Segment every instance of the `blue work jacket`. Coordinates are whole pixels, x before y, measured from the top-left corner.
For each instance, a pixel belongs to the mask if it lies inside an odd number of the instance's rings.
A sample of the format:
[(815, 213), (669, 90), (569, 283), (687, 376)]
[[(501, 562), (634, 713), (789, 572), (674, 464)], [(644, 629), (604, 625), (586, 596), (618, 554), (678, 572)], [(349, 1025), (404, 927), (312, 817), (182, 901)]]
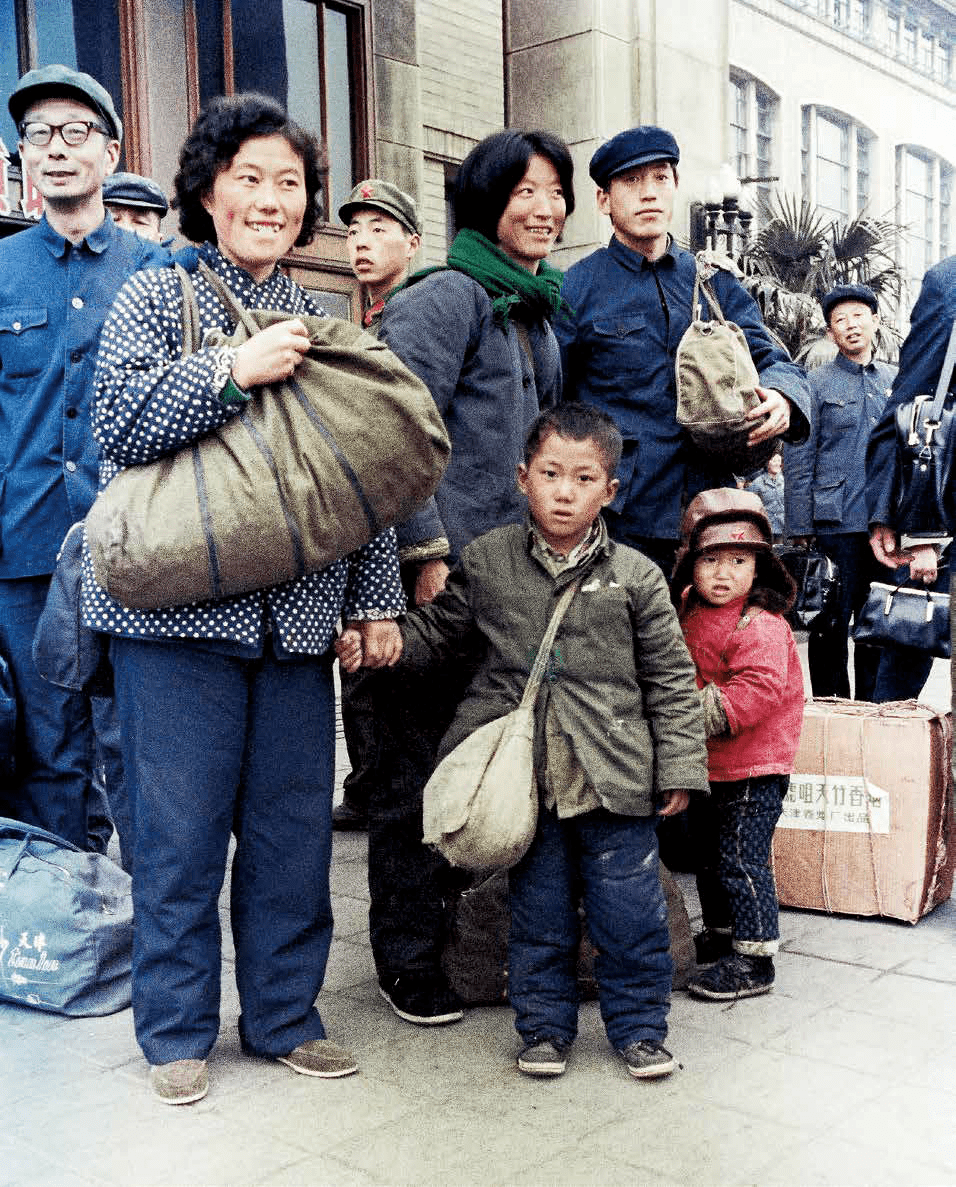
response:
[(870, 524), (894, 525), (897, 460), (895, 419), (898, 406), (918, 395), (935, 393), (956, 311), (956, 255), (952, 255), (928, 271), (924, 277), (919, 297), (911, 313), (909, 333), (901, 349), (898, 374), (880, 420), (871, 435), (867, 457), (867, 490)]
[(90, 419), (94, 369), (100, 332), (118, 291), (133, 271), (168, 261), (167, 250), (121, 229), (108, 214), (102, 224), (76, 245), (61, 236), (43, 219), (36, 225), (0, 241), (0, 579), (42, 575), (53, 571), (56, 554), (71, 524), (84, 517), (97, 492), (98, 450), (92, 435)]
[[(696, 263), (694, 255), (671, 242), (665, 254), (653, 264), (613, 237), (609, 244), (568, 269), (562, 293), (573, 314), (558, 317), (554, 328), (561, 348), (565, 399), (578, 399), (599, 406), (614, 418), (626, 441), (618, 476), (621, 485), (611, 509), (623, 516), (630, 534), (670, 540), (678, 539), (683, 508), (701, 489), (734, 484), (733, 474), (696, 450), (676, 421), (675, 351), (691, 322)], [(738, 324), (745, 335), (763, 387), (777, 389), (792, 403), (788, 440), (803, 441), (809, 432), (809, 394), (805, 374), (770, 337), (754, 301), (730, 273), (720, 270), (711, 281), (726, 319)], [(701, 318), (710, 314), (702, 298)]]
[(869, 530), (866, 497), (866, 452), (870, 433), (882, 415), (897, 368), (888, 363), (873, 361), (864, 366), (839, 354), (835, 360), (811, 370), (808, 375), (813, 400), (811, 433), (805, 444), (785, 447), (784, 453), (785, 493), (787, 531), (792, 535), (810, 535), (820, 532), (857, 533)]

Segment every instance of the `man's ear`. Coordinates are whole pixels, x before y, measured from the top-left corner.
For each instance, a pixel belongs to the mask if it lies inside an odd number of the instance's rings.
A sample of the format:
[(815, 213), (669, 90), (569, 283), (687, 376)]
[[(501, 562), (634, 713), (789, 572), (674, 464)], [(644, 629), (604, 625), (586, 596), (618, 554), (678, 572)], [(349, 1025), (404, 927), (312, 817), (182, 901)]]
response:
[(517, 468), (517, 484), (519, 491), (527, 496), (527, 487), (528, 473), (527, 466), (522, 461)]
[(826, 336), (830, 342), (835, 342), (835, 338), (832, 330), (828, 324), (826, 331)]
[(608, 190), (598, 188), (596, 192), (596, 200), (599, 211), (603, 214), (610, 215), (610, 195)]
[(105, 151), (106, 165), (105, 173), (108, 177), (115, 171), (120, 157), (121, 147), (119, 141), (113, 139), (108, 141)]

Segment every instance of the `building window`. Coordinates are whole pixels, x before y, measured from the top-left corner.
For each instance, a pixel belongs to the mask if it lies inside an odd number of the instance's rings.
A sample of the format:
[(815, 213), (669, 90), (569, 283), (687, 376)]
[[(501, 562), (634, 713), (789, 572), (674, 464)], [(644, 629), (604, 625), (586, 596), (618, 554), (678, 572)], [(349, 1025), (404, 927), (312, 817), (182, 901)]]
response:
[(954, 171), (950, 164), (936, 155), (916, 147), (903, 146), (898, 150), (897, 167), (897, 190), (898, 220), (905, 228), (904, 270), (912, 282), (919, 282), (926, 270), (952, 251), (951, 236), (951, 207)]
[(768, 88), (754, 78), (736, 72), (731, 74), (729, 82), (730, 149), (732, 162), (741, 181), (754, 187), (750, 192), (757, 200), (758, 204), (768, 200), (771, 192), (774, 161), (774, 137), (778, 98)]
[[(310, 0), (230, 0), (231, 45), (227, 45), (223, 60), (224, 75), (228, 73), (227, 61), (231, 58), (232, 78), (223, 77), (221, 90), (259, 90), (281, 101), (293, 118), (323, 141), (328, 154), (328, 175), (324, 194), (327, 222), (336, 222), (336, 212), (357, 181), (368, 172), (366, 95), (365, 90), (364, 9), (361, 5)], [(217, 83), (200, 61), (201, 90)], [(204, 23), (196, 20), (201, 49)], [(214, 0), (208, 0), (207, 9), (218, 7)]]
[(848, 117), (831, 110), (810, 106), (803, 109), (802, 142), (802, 188), (804, 198), (834, 220), (845, 224), (864, 212), (872, 196), (873, 157), (874, 139), (867, 130)]
[[(11, 0), (0, 0), (0, 91), (8, 97), (22, 73), (42, 65), (58, 62), (88, 73), (98, 80), (110, 94), (119, 115), (123, 118), (123, 102), (120, 48), (121, 42), (118, 5), (114, 3), (92, 3), (88, 0)], [(0, 108), (0, 136), (12, 154), (19, 138), (4, 101)]]

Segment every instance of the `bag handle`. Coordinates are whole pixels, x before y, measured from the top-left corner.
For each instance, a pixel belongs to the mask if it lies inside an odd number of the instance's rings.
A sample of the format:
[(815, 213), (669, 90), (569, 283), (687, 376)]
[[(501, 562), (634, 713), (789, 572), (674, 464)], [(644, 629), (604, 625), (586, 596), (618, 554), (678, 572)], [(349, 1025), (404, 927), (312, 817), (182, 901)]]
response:
[(933, 402), (926, 414), (928, 418), (935, 422), (939, 422), (956, 364), (956, 319), (954, 319)]
[(561, 621), (580, 584), (580, 578), (568, 585), (562, 594), (553, 612), (540, 646), (520, 703), (519, 708), (529, 707), (535, 701), (549, 660), (552, 647)]
[(700, 293), (703, 293), (715, 318), (723, 325), (727, 324), (718, 300), (715, 293), (713, 293), (709, 285), (702, 275), (699, 263), (698, 265), (695, 278), (691, 307), (691, 320), (698, 320)]
[[(182, 324), (183, 356), (193, 353), (199, 349), (202, 339), (198, 303), (190, 273), (177, 262), (175, 268), (183, 294)], [(198, 260), (197, 271), (214, 291), (235, 322), (242, 324), (251, 337), (260, 329), (246, 309), (227, 285), (203, 260)]]
[(0, 864), (0, 889), (12, 877), (22, 857), (29, 847), (32, 840), (37, 839), (46, 841), (61, 849), (81, 852), (78, 846), (55, 834), (37, 826), (29, 825), (11, 818), (0, 817), (0, 835), (9, 834), (23, 838), (22, 842), (13, 854), (12, 859)]

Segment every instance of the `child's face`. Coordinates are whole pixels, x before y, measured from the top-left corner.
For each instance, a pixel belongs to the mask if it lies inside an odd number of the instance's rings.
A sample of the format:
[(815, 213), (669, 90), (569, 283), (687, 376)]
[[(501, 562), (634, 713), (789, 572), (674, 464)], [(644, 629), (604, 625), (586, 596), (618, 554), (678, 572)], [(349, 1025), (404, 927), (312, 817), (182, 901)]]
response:
[(598, 513), (613, 500), (618, 484), (617, 480), (609, 478), (603, 453), (591, 437), (580, 441), (564, 438), (553, 431), (542, 443), (528, 465), (522, 463), (518, 469), (518, 487), (528, 497), (530, 513), (549, 546), (562, 555), (566, 555), (586, 537)]
[(693, 576), (694, 589), (703, 600), (715, 606), (722, 606), (747, 595), (751, 589), (755, 578), (756, 554), (752, 549), (730, 545), (716, 547), (698, 556), (694, 563)]

